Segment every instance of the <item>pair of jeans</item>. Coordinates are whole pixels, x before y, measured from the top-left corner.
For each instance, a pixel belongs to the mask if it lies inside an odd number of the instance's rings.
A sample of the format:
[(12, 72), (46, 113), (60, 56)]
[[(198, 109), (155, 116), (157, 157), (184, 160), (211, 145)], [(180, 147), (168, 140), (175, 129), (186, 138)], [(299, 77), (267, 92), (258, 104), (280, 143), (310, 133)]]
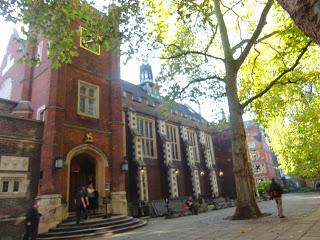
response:
[(283, 217), (283, 213), (282, 202), (282, 198), (280, 197), (275, 197), (276, 205), (277, 203), (278, 215), (279, 217)]

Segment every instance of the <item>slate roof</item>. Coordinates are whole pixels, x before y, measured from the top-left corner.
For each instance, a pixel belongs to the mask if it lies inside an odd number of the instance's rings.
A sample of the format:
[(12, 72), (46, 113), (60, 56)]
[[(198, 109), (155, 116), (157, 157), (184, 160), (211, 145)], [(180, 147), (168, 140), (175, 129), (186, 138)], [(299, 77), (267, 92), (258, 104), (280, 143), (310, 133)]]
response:
[[(143, 86), (133, 84), (129, 82), (122, 80), (121, 81), (121, 87), (122, 95), (125, 91), (133, 95), (133, 100), (138, 100), (142, 98), (147, 100), (150, 103), (160, 104), (161, 102), (161, 97), (157, 98), (158, 97), (148, 95), (146, 91), (141, 87)], [(175, 102), (173, 105), (173, 109), (172, 110), (173, 112), (177, 112), (181, 114), (187, 115), (199, 120), (200, 121), (206, 123), (208, 123), (204, 118), (189, 106)]]

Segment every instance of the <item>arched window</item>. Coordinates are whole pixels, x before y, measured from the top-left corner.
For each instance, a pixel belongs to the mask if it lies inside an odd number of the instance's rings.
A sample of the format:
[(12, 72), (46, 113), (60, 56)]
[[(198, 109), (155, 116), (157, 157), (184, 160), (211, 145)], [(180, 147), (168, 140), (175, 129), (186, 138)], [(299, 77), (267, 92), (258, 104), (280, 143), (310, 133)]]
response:
[(12, 79), (10, 78), (5, 79), (1, 84), (0, 82), (0, 98), (6, 99), (10, 100), (11, 99), (12, 85)]

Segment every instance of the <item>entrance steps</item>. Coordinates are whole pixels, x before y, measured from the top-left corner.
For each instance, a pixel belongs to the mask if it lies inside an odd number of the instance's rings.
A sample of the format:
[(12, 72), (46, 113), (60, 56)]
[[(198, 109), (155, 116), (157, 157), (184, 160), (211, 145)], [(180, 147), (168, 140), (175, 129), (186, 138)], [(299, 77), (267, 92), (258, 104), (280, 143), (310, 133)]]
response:
[(54, 229), (50, 229), (48, 233), (39, 234), (37, 240), (49, 240), (68, 239), (85, 238), (94, 236), (98, 235), (102, 235), (106, 236), (131, 230), (144, 226), (146, 223), (146, 221), (131, 217), (122, 215), (109, 217), (110, 218), (103, 218), (103, 215), (94, 215), (83, 221), (78, 225), (75, 222), (75, 216), (72, 216), (60, 224)]

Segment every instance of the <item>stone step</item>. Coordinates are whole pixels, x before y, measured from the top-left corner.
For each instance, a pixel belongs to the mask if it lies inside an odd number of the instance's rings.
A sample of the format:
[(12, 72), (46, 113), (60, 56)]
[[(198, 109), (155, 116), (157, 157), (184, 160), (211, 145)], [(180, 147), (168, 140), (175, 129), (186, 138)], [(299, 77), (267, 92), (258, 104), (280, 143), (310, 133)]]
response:
[(43, 234), (38, 236), (37, 240), (56, 240), (81, 238), (82, 239), (88, 239), (93, 236), (101, 235), (105, 235), (105, 236), (128, 231), (144, 226), (147, 222), (142, 220), (136, 219), (135, 220), (133, 224), (127, 225), (120, 224), (117, 226), (112, 226), (114, 227), (110, 229), (103, 228), (99, 228), (95, 229), (95, 231), (87, 233), (79, 232), (73, 232), (72, 234), (68, 235), (47, 235)]
[[(65, 222), (69, 222), (76, 221), (76, 214), (75, 212), (71, 212), (70, 211), (69, 216), (67, 219), (63, 220), (63, 224)], [(97, 213), (99, 214), (88, 214), (88, 219), (96, 218), (101, 217), (101, 218), (106, 214), (102, 213)]]
[(67, 231), (78, 230), (86, 228), (98, 227), (111, 226), (132, 221), (134, 219), (131, 217), (125, 217), (127, 218), (113, 219), (114, 220), (106, 219), (97, 219), (97, 221), (93, 222), (94, 221), (80, 223), (79, 225), (76, 224), (60, 225), (56, 228), (50, 230), (49, 232), (58, 232)]
[(73, 221), (69, 221), (63, 222), (57, 226), (60, 227), (64, 227), (77, 226), (81, 226), (90, 225), (98, 223), (111, 223), (120, 220), (128, 218), (127, 216), (123, 215), (119, 215), (117, 216), (113, 216), (109, 218), (105, 218), (101, 217), (93, 218), (81, 221), (79, 225), (77, 225), (75, 220)]
[(138, 219), (133, 219), (131, 220), (123, 223), (119, 223), (112, 225), (98, 226), (94, 225), (77, 229), (64, 229), (64, 231), (50, 231), (45, 235), (49, 236), (53, 236), (70, 235), (78, 234), (91, 233), (98, 231), (108, 231), (113, 229), (120, 228), (136, 224), (137, 223), (141, 220)]

